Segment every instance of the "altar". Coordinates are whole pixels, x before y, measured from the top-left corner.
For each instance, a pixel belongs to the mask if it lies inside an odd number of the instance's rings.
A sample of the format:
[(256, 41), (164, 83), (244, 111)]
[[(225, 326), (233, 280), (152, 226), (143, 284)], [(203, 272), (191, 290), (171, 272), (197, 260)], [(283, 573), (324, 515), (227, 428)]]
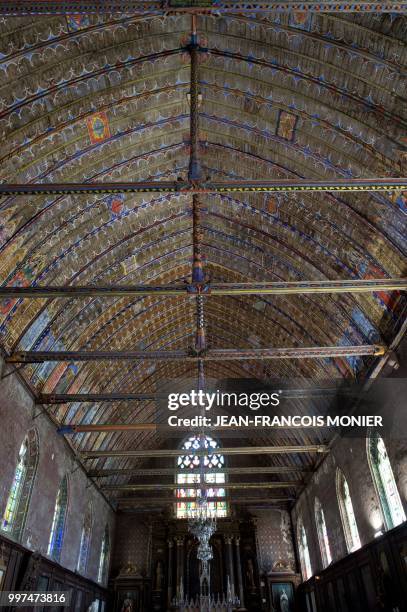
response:
[(116, 612), (143, 612), (149, 609), (151, 598), (151, 579), (141, 575), (135, 566), (128, 564), (120, 570), (118, 576), (110, 582), (110, 587), (112, 592), (113, 604), (112, 609)]
[(218, 520), (216, 531), (209, 540), (213, 556), (209, 564), (207, 580), (208, 586), (207, 601), (203, 602), (201, 598), (205, 591), (201, 587), (202, 575), (200, 561), (197, 555), (197, 541), (189, 531), (187, 521), (176, 520), (165, 523), (155, 523), (152, 529), (151, 558), (151, 607), (147, 609), (159, 612), (181, 611), (190, 612), (204, 609), (216, 612), (227, 612), (237, 610), (262, 610), (260, 579), (256, 556), (255, 524), (248, 517), (245, 521), (227, 518)]

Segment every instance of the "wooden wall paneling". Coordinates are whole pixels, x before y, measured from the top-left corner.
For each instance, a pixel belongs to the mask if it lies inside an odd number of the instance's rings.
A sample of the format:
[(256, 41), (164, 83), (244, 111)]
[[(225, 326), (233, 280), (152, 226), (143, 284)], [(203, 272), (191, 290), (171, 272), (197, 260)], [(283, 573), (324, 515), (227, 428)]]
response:
[[(72, 591), (72, 597), (69, 612), (86, 612), (89, 606), (94, 600), (98, 599), (101, 607), (102, 602), (107, 602), (107, 590), (96, 583), (55, 563), (51, 560), (29, 550), (0, 534), (0, 565), (4, 573), (1, 590), (55, 591)], [(52, 607), (36, 608), (38, 612), (52, 611), (59, 612), (61, 607)], [(3, 608), (4, 612), (8, 612), (8, 608)]]
[(298, 600), (302, 610), (309, 612), (378, 612), (382, 610), (397, 610), (397, 612), (407, 612), (407, 524), (405, 523), (362, 548), (327, 568), (301, 585), (298, 590)]

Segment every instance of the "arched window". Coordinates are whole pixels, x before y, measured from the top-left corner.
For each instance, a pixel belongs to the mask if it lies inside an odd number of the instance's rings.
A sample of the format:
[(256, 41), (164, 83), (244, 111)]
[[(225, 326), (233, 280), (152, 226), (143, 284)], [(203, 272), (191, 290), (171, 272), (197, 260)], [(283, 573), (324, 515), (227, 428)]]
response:
[(320, 502), (318, 498), (315, 498), (315, 504), (314, 508), (316, 525), (323, 566), (325, 569), (332, 561), (332, 559), (324, 514), (323, 509)]
[(301, 518), (299, 518), (297, 525), (297, 537), (299, 553), (301, 567), (303, 578), (304, 580), (308, 580), (312, 575), (312, 570), (305, 527), (304, 526)]
[[(200, 483), (201, 479), (200, 468), (200, 463), (201, 457), (193, 453), (202, 447), (202, 442), (199, 435), (195, 435), (188, 438), (182, 446), (182, 450), (187, 451), (187, 454), (180, 455), (177, 459), (177, 468), (179, 471), (177, 475), (177, 484), (184, 485)], [(225, 464), (223, 455), (219, 453), (204, 456), (205, 482), (210, 484), (221, 485), (225, 483), (225, 473), (221, 471)], [(209, 510), (215, 517), (223, 517), (227, 516), (227, 504), (225, 500), (225, 489), (221, 486), (214, 487), (207, 490), (208, 497), (215, 498), (220, 498), (220, 501), (212, 501), (208, 503)], [(176, 505), (176, 514), (177, 518), (186, 518), (193, 515), (197, 505), (195, 501), (190, 501), (186, 502), (178, 501)], [(177, 498), (189, 497), (190, 498), (201, 496), (201, 490), (192, 488), (179, 488), (176, 492)], [(218, 448), (218, 443), (209, 436), (205, 435), (204, 440), (205, 447), (211, 453), (213, 450)]]
[(106, 525), (102, 541), (101, 550), (99, 561), (98, 576), (98, 582), (105, 585), (108, 575), (109, 564), (110, 558), (110, 541), (109, 530), (108, 525)]
[(348, 484), (346, 479), (341, 469), (338, 468), (336, 474), (336, 485), (337, 495), (344, 532), (348, 552), (350, 553), (360, 548), (361, 544), (358, 529), (354, 512)]
[(1, 528), (17, 540), (21, 539), (25, 523), (34, 480), (38, 462), (39, 445), (38, 440), (38, 433), (34, 427), (27, 434), (20, 448), (14, 476), (7, 501), (6, 508), (4, 513)]
[(367, 443), (368, 459), (374, 483), (379, 497), (386, 528), (391, 529), (405, 521), (406, 517), (402, 504), (384, 442), (377, 432), (373, 432), (367, 439)]
[(87, 568), (90, 546), (91, 535), (93, 519), (92, 514), (92, 507), (91, 502), (89, 502), (87, 508), (86, 514), (85, 514), (82, 528), (80, 546), (77, 567), (77, 571), (81, 573), (85, 573)]
[(66, 475), (62, 480), (57, 494), (51, 530), (47, 554), (55, 560), (59, 562), (62, 548), (64, 535), (68, 501), (68, 480)]

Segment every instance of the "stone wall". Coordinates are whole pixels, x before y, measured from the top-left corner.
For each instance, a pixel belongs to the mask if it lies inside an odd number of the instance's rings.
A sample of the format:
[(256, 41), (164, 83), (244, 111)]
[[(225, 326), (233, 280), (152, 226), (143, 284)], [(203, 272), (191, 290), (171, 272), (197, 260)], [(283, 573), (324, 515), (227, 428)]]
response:
[(135, 567), (139, 575), (146, 576), (150, 575), (151, 541), (151, 532), (149, 516), (143, 513), (128, 514), (118, 514), (117, 519), (115, 541), (111, 568), (113, 577), (126, 565), (131, 565)]
[(296, 568), (289, 513), (281, 509), (256, 509), (254, 512), (256, 525), (256, 529), (259, 570), (261, 574), (266, 574), (271, 572), (276, 563), (281, 562), (288, 568), (295, 572)]
[(96, 580), (102, 539), (106, 524), (109, 524), (111, 539), (114, 535), (114, 513), (101, 495), (94, 487), (76, 461), (65, 440), (57, 434), (55, 426), (48, 417), (40, 413), (38, 406), (34, 409), (32, 397), (16, 376), (12, 375), (0, 381), (0, 413), (1, 419), (0, 438), (0, 514), (3, 516), (18, 457), (18, 453), (27, 431), (33, 427), (37, 430), (39, 441), (39, 458), (25, 526), (20, 543), (32, 550), (38, 550), (46, 556), (57, 491), (62, 478), (68, 473), (68, 510), (60, 564), (71, 570), (76, 569), (81, 537), (82, 522), (89, 500), (93, 503), (93, 525), (87, 573), (87, 577)]
[[(348, 482), (349, 488), (362, 546), (372, 541), (379, 530), (385, 531), (380, 507), (368, 461), (367, 452), (366, 436), (364, 431), (362, 436), (338, 438), (330, 453), (313, 476), (305, 490), (300, 497), (292, 513), (293, 523), (296, 528), (299, 515), (303, 520), (309, 548), (313, 573), (322, 570), (322, 564), (314, 515), (315, 497), (318, 497), (323, 507), (333, 562), (346, 556), (347, 551), (336, 491), (336, 468), (341, 468)], [(407, 515), (407, 417), (405, 409), (407, 366), (406, 343), (399, 354), (400, 368), (396, 371), (385, 370), (384, 375), (392, 379), (386, 381), (378, 401), (380, 407), (377, 413), (383, 416), (384, 428), (382, 434), (390, 460), (401, 499)]]
[[(112, 576), (116, 574), (125, 566), (129, 564), (136, 567), (138, 573), (144, 576), (149, 576), (151, 572), (151, 558), (155, 556), (163, 556), (165, 563), (167, 559), (166, 544), (168, 523), (155, 521), (151, 514), (141, 512), (128, 514), (118, 514), (117, 519), (114, 549), (112, 563)], [(294, 550), (289, 515), (287, 511), (276, 509), (261, 509), (255, 508), (252, 513), (256, 527), (256, 533), (259, 571), (261, 575), (269, 573), (277, 562), (281, 562), (292, 571), (296, 571)], [(224, 526), (220, 521), (219, 528), (222, 534)]]

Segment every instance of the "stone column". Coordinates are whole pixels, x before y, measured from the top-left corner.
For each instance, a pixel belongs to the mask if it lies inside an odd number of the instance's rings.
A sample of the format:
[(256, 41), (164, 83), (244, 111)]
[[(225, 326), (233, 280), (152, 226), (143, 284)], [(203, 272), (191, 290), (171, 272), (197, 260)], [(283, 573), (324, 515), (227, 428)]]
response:
[(232, 536), (225, 536), (225, 542), (226, 562), (226, 566), (227, 574), (229, 578), (232, 595), (235, 595), (235, 583), (234, 576), (233, 557), (232, 540)]
[(177, 577), (176, 592), (178, 596), (182, 584), (182, 589), (185, 595), (184, 574), (184, 536), (178, 536), (175, 538), (177, 546)]
[(173, 542), (172, 538), (168, 540), (168, 567), (167, 580), (168, 578), (167, 585), (167, 603), (168, 609), (170, 609), (173, 595), (172, 596), (173, 582)]
[(237, 578), (237, 582), (238, 594), (240, 601), (240, 609), (245, 609), (244, 598), (244, 589), (243, 582), (241, 565), (240, 548), (240, 538), (236, 536), (235, 540), (236, 550), (236, 556)]

